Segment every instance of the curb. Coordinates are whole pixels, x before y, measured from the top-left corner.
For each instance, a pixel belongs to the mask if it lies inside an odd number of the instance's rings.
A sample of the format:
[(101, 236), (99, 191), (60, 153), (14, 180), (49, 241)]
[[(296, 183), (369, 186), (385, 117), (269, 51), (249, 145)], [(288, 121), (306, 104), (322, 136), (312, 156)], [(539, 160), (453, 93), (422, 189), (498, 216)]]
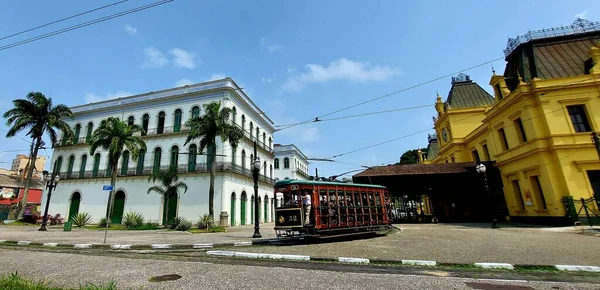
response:
[[(516, 268), (529, 268), (534, 267), (551, 268), (561, 271), (568, 271), (591, 272), (600, 273), (600, 266), (578, 265), (523, 265), (504, 263), (484, 262), (480, 262), (469, 264), (457, 264), (439, 263), (435, 261), (425, 260), (371, 260), (367, 258), (342, 257), (334, 258), (323, 258), (304, 255), (271, 254), (263, 253), (254, 253), (230, 251), (208, 250), (205, 254), (215, 256), (234, 257), (256, 259), (268, 259), (298, 261), (313, 261), (334, 262), (348, 264), (396, 264), (431, 267), (448, 265), (461, 266), (489, 269), (512, 270)], [(182, 244), (154, 244), (146, 245), (114, 244), (110, 245), (106, 244), (64, 244), (52, 242), (39, 243), (28, 241), (20, 241), (0, 240), (0, 244), (23, 246), (64, 247), (62, 248), (87, 249), (94, 248), (98, 249), (121, 250), (164, 249), (208, 249), (216, 247), (239, 247), (266, 244), (270, 244), (270, 240), (262, 240), (246, 242), (212, 243)]]

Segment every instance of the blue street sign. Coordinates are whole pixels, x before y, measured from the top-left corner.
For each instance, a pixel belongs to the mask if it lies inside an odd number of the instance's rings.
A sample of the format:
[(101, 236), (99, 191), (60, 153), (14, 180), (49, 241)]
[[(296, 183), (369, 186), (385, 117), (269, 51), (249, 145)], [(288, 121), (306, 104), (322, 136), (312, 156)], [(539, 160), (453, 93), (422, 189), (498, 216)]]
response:
[(111, 191), (113, 189), (112, 185), (103, 185), (103, 190), (106, 191)]

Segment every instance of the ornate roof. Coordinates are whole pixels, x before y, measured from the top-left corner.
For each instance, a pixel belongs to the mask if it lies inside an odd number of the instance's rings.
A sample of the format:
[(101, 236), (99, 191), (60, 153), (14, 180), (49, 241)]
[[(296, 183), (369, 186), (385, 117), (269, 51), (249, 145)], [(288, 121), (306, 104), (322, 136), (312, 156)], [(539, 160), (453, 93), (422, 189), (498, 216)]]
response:
[(472, 81), (468, 75), (462, 73), (452, 78), (452, 87), (449, 92), (446, 102), (446, 104), (450, 108), (472, 108), (490, 106), (494, 105), (494, 98), (476, 83)]
[(473, 172), (474, 164), (473, 162), (467, 162), (463, 163), (449, 163), (427, 164), (411, 164), (393, 165), (372, 167), (358, 174), (354, 175), (354, 177), (369, 176), (384, 176), (407, 175), (416, 175), (439, 174), (451, 174)]

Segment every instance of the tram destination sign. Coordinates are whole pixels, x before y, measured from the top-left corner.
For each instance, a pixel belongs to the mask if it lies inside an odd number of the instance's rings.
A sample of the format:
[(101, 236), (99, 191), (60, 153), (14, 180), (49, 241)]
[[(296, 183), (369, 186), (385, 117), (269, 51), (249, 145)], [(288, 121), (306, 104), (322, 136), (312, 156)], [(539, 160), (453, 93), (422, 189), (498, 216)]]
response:
[(301, 208), (285, 208), (281, 209), (276, 209), (276, 226), (284, 226), (282, 227), (289, 226), (303, 226), (303, 214)]

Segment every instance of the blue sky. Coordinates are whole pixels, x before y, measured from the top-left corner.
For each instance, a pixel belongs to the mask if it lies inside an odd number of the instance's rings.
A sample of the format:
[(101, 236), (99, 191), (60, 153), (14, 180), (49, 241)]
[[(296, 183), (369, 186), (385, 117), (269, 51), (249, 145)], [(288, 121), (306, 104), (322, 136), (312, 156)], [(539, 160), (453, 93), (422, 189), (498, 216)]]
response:
[[(224, 76), (231, 76), (278, 125), (302, 121), (482, 63), (502, 56), (508, 38), (533, 30), (571, 24), (577, 15), (593, 21), (599, 21), (600, 1), (514, 0), (498, 1), (354, 1), (265, 1), (221, 0), (211, 1), (177, 0), (171, 3), (24, 45), (0, 51), (0, 112), (10, 108), (12, 99), (24, 97), (29, 91), (41, 91), (60, 104), (75, 105), (89, 101), (159, 90), (185, 83), (199, 82)], [(332, 118), (369, 112), (430, 104), (427, 108), (297, 126), (274, 134), (276, 143), (286, 144), (293, 143), (311, 157), (329, 157), (431, 128), (436, 91), (445, 98), (451, 85), (449, 77), (438, 81), (327, 117)], [(0, 37), (117, 1), (64, 1), (5, 1), (0, 10)], [(341, 163), (311, 162), (311, 173), (317, 166), (321, 175), (332, 175), (358, 168), (352, 164), (373, 165), (396, 162), (404, 151), (428, 145), (426, 132), (337, 158)], [(138, 0), (131, 0), (116, 6), (22, 35), (0, 41), (0, 46), (72, 25), (153, 2)], [(27, 143), (17, 138), (0, 142), (0, 167), (7, 168), (16, 153), (27, 153)], [(487, 91), (491, 72), (491, 64), (466, 72)], [(504, 60), (492, 63), (500, 74), (503, 70)]]

